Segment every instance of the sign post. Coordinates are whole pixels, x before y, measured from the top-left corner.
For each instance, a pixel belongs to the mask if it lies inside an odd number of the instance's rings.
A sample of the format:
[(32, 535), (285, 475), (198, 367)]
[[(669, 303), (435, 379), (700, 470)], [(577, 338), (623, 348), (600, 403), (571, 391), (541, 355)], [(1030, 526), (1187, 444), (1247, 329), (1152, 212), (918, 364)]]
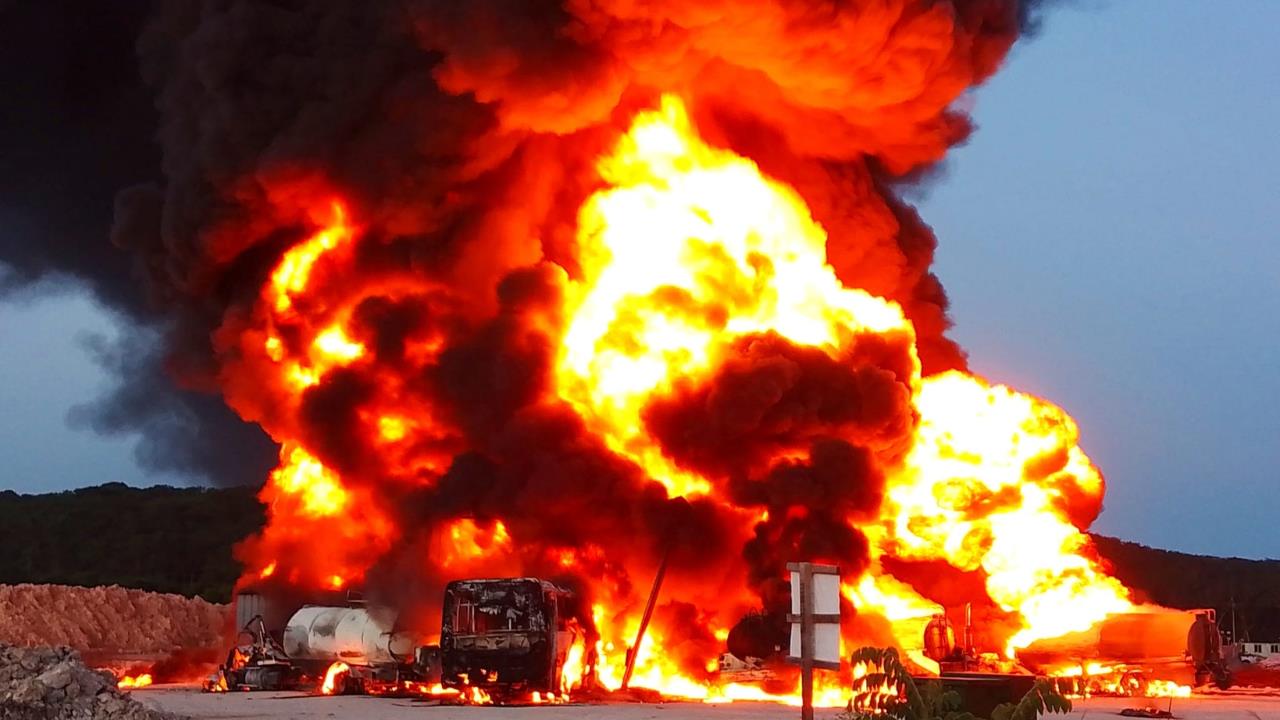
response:
[(839, 569), (835, 566), (802, 562), (787, 564), (791, 580), (791, 613), (786, 617), (791, 626), (789, 661), (801, 666), (802, 720), (813, 720), (813, 668), (838, 670), (840, 666), (840, 598)]

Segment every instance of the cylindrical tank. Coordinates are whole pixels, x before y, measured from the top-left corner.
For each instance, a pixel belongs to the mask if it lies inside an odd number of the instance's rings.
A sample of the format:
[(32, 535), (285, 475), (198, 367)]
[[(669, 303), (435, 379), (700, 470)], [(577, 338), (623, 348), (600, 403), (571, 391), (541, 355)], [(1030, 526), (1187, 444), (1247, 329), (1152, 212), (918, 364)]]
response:
[(291, 617), (285, 629), (283, 640), (285, 653), (293, 660), (342, 660), (350, 664), (366, 665), (413, 662), (413, 637), (406, 633), (394, 633), (396, 611), (386, 608), (363, 608), (316, 606), (304, 606)]
[(1195, 612), (1165, 610), (1115, 614), (1103, 619), (1088, 630), (1038, 641), (1018, 652), (1018, 658), (1033, 665), (1065, 658), (1084, 658), (1120, 662), (1140, 663), (1158, 660), (1180, 660), (1186, 655), (1190, 629), (1195, 621)]
[(1196, 613), (1196, 619), (1188, 630), (1187, 645), (1187, 652), (1193, 663), (1199, 666), (1222, 662), (1221, 639), (1219, 628), (1208, 611)]
[(939, 662), (952, 656), (955, 650), (955, 636), (954, 631), (949, 621), (944, 614), (935, 614), (924, 629), (924, 653), (926, 657)]

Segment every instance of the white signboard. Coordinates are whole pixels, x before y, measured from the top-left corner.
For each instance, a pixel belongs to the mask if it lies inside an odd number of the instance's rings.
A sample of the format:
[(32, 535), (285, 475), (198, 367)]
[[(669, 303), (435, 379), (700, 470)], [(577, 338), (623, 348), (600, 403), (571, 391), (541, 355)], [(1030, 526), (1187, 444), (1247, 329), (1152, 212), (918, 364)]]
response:
[(802, 720), (813, 720), (813, 672), (815, 668), (840, 669), (840, 596), (839, 569), (834, 566), (803, 562), (787, 564), (791, 575), (791, 613), (787, 614), (791, 627), (789, 660), (801, 665)]
[[(815, 619), (813, 658), (815, 666), (820, 667), (829, 664), (839, 665), (841, 659), (840, 646), (840, 627), (838, 618), (840, 611), (840, 584), (838, 575), (827, 573), (812, 573), (811, 581), (813, 604), (812, 613), (815, 617), (837, 616), (834, 622)], [(789, 656), (797, 660), (801, 659), (802, 616), (800, 584), (802, 574), (798, 571), (791, 571), (791, 612), (794, 619), (791, 625), (790, 646)]]
[[(807, 563), (793, 563), (789, 565), (791, 584), (791, 612), (788, 619), (791, 623), (789, 659), (802, 664), (808, 659), (812, 667), (837, 669), (841, 660), (840, 645), (840, 582), (837, 567)], [(807, 625), (811, 630), (812, 645), (806, 658), (803, 640)]]

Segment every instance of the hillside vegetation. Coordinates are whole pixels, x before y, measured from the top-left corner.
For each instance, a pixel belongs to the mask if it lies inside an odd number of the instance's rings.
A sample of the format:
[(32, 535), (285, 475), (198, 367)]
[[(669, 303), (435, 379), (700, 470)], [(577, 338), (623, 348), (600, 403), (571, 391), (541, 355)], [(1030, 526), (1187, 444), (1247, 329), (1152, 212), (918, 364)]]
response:
[[(240, 569), (232, 557), (232, 545), (262, 527), (265, 515), (253, 488), (216, 489), (157, 487), (138, 489), (114, 483), (67, 492), (39, 495), (20, 495), (8, 490), (0, 495), (0, 584), (51, 583), (86, 586), (115, 585), (201, 597), (212, 602), (227, 602)], [(1174, 608), (1217, 608), (1223, 628), (1230, 628), (1230, 609), (1234, 598), (1240, 635), (1258, 641), (1280, 640), (1280, 561), (1209, 557), (1162, 550), (1104, 536), (1095, 536), (1097, 548), (1116, 576), (1143, 598)]]
[(157, 487), (140, 489), (114, 483), (66, 492), (24, 496), (8, 490), (0, 494), (0, 584), (49, 583), (85, 586), (114, 585), (200, 597), (211, 602), (227, 602), (239, 571), (231, 551), (233, 544), (261, 527), (265, 516), (252, 488), (216, 489)]
[(1204, 556), (1158, 549), (1105, 536), (1093, 536), (1100, 555), (1111, 564), (1113, 574), (1128, 586), (1137, 590), (1141, 599), (1176, 608), (1213, 608), (1217, 610), (1219, 626), (1230, 630), (1232, 622), (1231, 610), (1234, 601), (1236, 625), (1241, 638), (1257, 641), (1280, 641), (1280, 560), (1253, 560)]

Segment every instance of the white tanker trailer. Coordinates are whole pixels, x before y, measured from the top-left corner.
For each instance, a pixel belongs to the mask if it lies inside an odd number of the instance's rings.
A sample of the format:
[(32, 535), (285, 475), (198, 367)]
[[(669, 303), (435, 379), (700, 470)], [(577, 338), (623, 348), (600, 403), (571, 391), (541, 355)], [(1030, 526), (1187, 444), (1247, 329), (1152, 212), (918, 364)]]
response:
[(352, 665), (368, 666), (405, 664), (413, 661), (416, 635), (396, 629), (397, 612), (385, 607), (336, 607), (308, 605), (301, 608), (288, 620), (283, 635), (283, 648), (287, 656), (296, 663), (321, 663), (326, 667), (333, 662), (342, 661)]
[(327, 670), (336, 663), (346, 663), (341, 686), (327, 689), (333, 693), (355, 689), (368, 680), (394, 682), (409, 674), (418, 679), (423, 669), (414, 667), (417, 634), (397, 629), (397, 612), (391, 608), (306, 605), (296, 611), (288, 620), (277, 644), (259, 617), (251, 620), (244, 633), (252, 637), (252, 642), (234, 647), (219, 672), (205, 685), (208, 690), (269, 690), (312, 685), (325, 676)]

